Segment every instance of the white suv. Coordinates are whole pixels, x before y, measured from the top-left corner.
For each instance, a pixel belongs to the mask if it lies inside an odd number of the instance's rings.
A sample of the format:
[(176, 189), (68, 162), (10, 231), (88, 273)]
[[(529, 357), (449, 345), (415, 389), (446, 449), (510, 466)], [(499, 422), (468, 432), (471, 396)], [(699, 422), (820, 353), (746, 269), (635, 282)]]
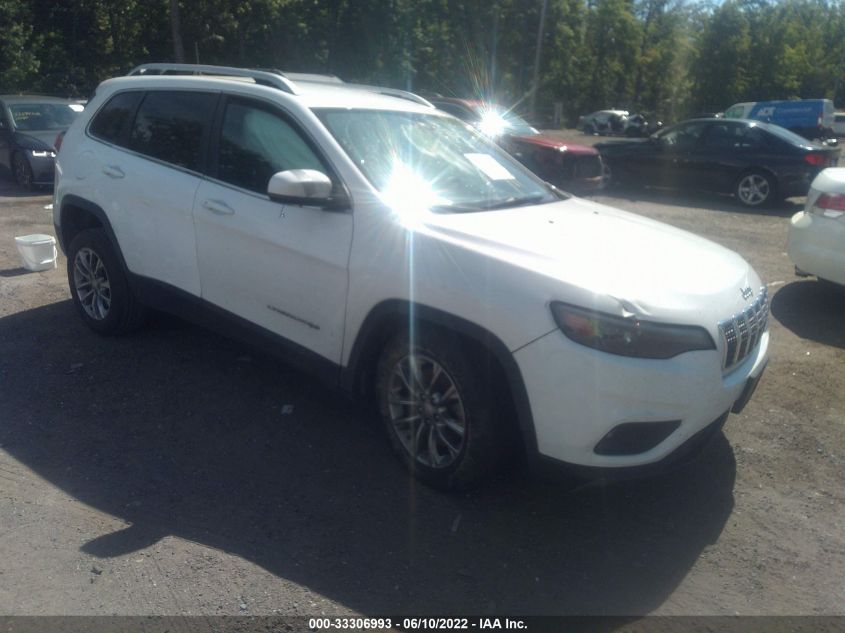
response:
[(67, 133), (58, 158), (53, 222), (67, 258), (70, 289), (81, 318), (98, 333), (119, 334), (139, 325), (148, 305), (219, 327), (275, 351), (350, 392), (376, 401), (390, 441), (412, 472), (429, 484), (445, 488), (473, 485), (518, 450), (535, 463), (561, 461), (598, 473), (664, 463), (698, 445), (748, 400), (767, 361), (767, 293), (759, 277), (740, 256), (700, 237), (632, 214), (568, 196), (541, 181), (473, 129), (410, 93), (308, 77), (295, 81), (277, 72), (210, 67), (147, 65), (127, 77), (106, 81)]

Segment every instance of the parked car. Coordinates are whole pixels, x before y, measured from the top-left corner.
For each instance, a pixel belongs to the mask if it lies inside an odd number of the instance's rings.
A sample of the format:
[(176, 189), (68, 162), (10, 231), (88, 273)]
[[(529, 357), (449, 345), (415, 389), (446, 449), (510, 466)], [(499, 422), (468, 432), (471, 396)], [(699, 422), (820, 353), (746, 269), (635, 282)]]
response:
[(813, 178), (823, 169), (837, 164), (840, 149), (817, 145), (778, 126), (747, 120), (714, 118), (689, 120), (665, 129), (646, 139), (601, 142), (597, 146), (615, 181), (646, 185), (705, 190), (734, 194), (739, 202), (748, 207), (759, 207), (785, 197), (805, 195)]
[(579, 193), (585, 193), (599, 189), (604, 185), (602, 161), (599, 152), (592, 147), (563, 141), (553, 136), (541, 133), (519, 116), (497, 105), (478, 100), (473, 100), (438, 97), (428, 99), (436, 107), (472, 125), (495, 140), (507, 151), (544, 180), (562, 189)]
[[(151, 65), (100, 85), (88, 106), (67, 131), (58, 160), (53, 212), (56, 234), (67, 257), (70, 294), (81, 320), (96, 333), (115, 336), (142, 325), (145, 306), (155, 306), (218, 328), (252, 342), (352, 393), (375, 401), (393, 449), (416, 477), (442, 489), (476, 484), (517, 450), (533, 463), (564, 462), (598, 475), (633, 468), (656, 469), (697, 449), (748, 401), (766, 365), (769, 340), (767, 288), (741, 256), (702, 238), (643, 217), (569, 196), (543, 182), (489, 139), (415, 95), (395, 90), (291, 80), (276, 72), (189, 65)], [(202, 70), (203, 76), (146, 76), (162, 68)]]
[(55, 143), (58, 136), (66, 130), (84, 106), (79, 101), (32, 95), (1, 95), (0, 100), (0, 166), (7, 168), (19, 186), (27, 190), (37, 185), (52, 185), (54, 178)]
[(629, 112), (625, 110), (619, 110), (612, 109), (596, 111), (590, 114), (579, 117), (577, 128), (587, 134), (624, 134), (627, 124)]
[(845, 112), (837, 112), (834, 116), (834, 121), (833, 128), (834, 134), (838, 137), (845, 137)]
[(735, 104), (725, 111), (725, 118), (741, 118), (755, 120), (781, 126), (809, 140), (825, 141), (835, 136), (833, 128), (834, 124), (834, 103), (828, 99), (805, 99), (803, 100), (791, 100), (748, 102)]
[(796, 269), (796, 274), (803, 276), (814, 275), (822, 279), (845, 286), (845, 168), (831, 168), (823, 171), (812, 182), (804, 210), (794, 215), (791, 220), (788, 241), (788, 254)]

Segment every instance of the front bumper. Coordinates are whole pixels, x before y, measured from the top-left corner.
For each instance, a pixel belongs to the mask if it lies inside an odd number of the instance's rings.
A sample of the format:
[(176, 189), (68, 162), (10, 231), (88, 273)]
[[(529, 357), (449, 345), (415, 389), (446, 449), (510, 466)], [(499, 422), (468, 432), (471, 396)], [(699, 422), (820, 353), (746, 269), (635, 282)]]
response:
[(819, 214), (811, 214), (802, 211), (794, 215), (790, 222), (787, 251), (790, 259), (801, 271), (841, 284), (845, 284), (845, 216), (829, 217)]
[(55, 163), (55, 159), (49, 156), (43, 157), (35, 157), (30, 155), (28, 158), (33, 175), (33, 185), (47, 185), (52, 186), (54, 183)]
[[(559, 331), (554, 331), (518, 351), (514, 355), (524, 379), (533, 418), (539, 456), (593, 469), (623, 469), (658, 463), (666, 459), (709, 426), (722, 419), (744, 397), (748, 381), (760, 376), (767, 361), (769, 333), (765, 331), (755, 350), (729, 373), (722, 373), (720, 352), (716, 350), (688, 352), (667, 360), (640, 359), (611, 355), (576, 344)], [(611, 430), (640, 423), (664, 423), (669, 421), (676, 422), (667, 436), (649, 449), (633, 454), (600, 454), (595, 449)]]

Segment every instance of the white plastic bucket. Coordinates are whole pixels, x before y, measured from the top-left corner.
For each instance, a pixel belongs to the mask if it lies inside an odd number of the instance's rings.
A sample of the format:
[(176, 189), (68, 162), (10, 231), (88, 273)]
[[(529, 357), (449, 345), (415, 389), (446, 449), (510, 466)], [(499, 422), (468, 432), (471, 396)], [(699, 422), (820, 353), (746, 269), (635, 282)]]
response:
[(56, 241), (53, 236), (44, 234), (33, 234), (31, 235), (19, 236), (15, 237), (16, 245), (24, 267), (31, 271), (42, 271), (52, 269), (57, 267), (57, 256)]

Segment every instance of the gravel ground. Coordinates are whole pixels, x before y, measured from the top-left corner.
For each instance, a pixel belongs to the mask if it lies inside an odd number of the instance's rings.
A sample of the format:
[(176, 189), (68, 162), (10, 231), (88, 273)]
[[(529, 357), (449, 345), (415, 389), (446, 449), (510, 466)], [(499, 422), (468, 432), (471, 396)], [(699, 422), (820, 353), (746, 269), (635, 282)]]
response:
[(652, 191), (622, 191), (596, 199), (697, 232), (740, 252), (756, 267), (773, 291), (771, 361), (754, 399), (694, 463), (661, 478), (615, 485), (533, 481), (515, 474), (471, 495), (446, 496), (409, 483), (367, 411), (260, 352), (169, 317), (158, 317), (146, 329), (123, 339), (100, 338), (83, 327), (68, 297), (63, 257), (57, 270), (31, 274), (20, 269), (12, 236), (52, 230), (48, 195), (26, 196), (0, 181), (0, 614), (502, 614), (845, 614), (845, 462), (845, 392), (842, 375), (845, 364), (845, 293), (795, 276), (784, 251), (788, 218), (803, 202), (795, 199), (769, 212), (747, 213), (723, 198)]

